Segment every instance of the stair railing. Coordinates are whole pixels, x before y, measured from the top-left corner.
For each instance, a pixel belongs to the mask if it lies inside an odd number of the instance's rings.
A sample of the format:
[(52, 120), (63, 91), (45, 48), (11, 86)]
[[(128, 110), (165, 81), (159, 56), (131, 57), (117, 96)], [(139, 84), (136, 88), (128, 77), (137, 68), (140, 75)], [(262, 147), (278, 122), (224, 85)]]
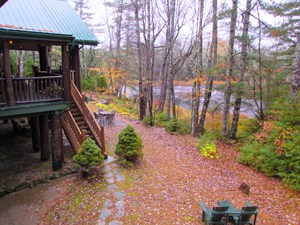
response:
[(77, 153), (80, 148), (82, 143), (85, 139), (85, 137), (83, 137), (83, 133), (79, 128), (70, 111), (67, 111), (63, 113), (62, 126), (69, 141), (72, 147), (76, 153)]
[(74, 82), (71, 80), (71, 94), (74, 101), (76, 105), (80, 111), (82, 115), (83, 119), (85, 123), (90, 129), (97, 143), (101, 148), (101, 151), (104, 156), (106, 156), (105, 149), (104, 132), (104, 128), (99, 126), (93, 114), (88, 107), (85, 101), (85, 96), (82, 96), (81, 94), (77, 88)]

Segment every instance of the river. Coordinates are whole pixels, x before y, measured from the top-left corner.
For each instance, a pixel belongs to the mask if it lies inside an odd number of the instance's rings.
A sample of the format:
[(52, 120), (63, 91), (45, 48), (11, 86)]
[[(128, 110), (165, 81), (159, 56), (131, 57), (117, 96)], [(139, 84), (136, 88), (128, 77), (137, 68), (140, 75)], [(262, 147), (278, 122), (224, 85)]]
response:
[[(191, 105), (192, 87), (190, 86), (176, 86), (174, 87), (175, 97), (175, 101), (176, 105), (188, 110), (191, 110)], [(220, 91), (216, 90), (212, 91), (211, 101), (209, 106), (209, 110), (212, 111), (219, 111), (219, 112), (223, 110), (224, 100), (224, 93)], [(242, 100), (241, 113), (246, 115), (250, 117), (254, 117), (255, 115), (254, 111), (255, 109), (255, 105), (253, 100)], [(137, 87), (135, 88), (126, 90), (126, 97), (131, 98), (132, 96), (136, 96), (138, 92), (138, 88)], [(160, 87), (154, 87), (153, 91), (154, 99), (159, 99), (160, 91)], [(200, 99), (200, 103), (199, 110), (201, 110), (203, 105), (204, 100), (203, 95)], [(203, 94), (205, 90), (205, 86), (202, 86), (202, 92)], [(234, 102), (234, 97), (231, 97), (232, 106)], [(233, 107), (231, 107), (231, 112), (233, 112)]]

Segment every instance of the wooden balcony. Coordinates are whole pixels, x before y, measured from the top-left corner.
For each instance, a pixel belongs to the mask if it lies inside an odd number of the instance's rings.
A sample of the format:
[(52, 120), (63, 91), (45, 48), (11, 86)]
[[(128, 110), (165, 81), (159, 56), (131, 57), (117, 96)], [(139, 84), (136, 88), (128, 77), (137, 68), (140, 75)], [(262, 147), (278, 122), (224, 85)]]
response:
[(61, 74), (51, 74), (46, 74), (46, 76), (38, 77), (30, 77), (12, 78), (12, 83), (14, 100), (15, 104), (13, 106), (9, 106), (7, 98), (7, 89), (5, 81), (5, 78), (0, 78), (0, 117), (10, 117), (14, 116), (46, 112), (51, 111), (58, 110), (62, 110), (68, 107), (70, 105), (64, 100), (63, 91), (63, 82)]
[[(13, 85), (13, 90), (15, 102), (16, 105), (21, 104), (28, 104), (45, 102), (54, 101), (59, 101), (63, 100), (62, 76), (57, 74), (53, 75), (49, 76), (39, 77), (30, 77), (14, 78), (12, 79)], [(0, 77), (0, 106), (7, 106), (5, 79)]]

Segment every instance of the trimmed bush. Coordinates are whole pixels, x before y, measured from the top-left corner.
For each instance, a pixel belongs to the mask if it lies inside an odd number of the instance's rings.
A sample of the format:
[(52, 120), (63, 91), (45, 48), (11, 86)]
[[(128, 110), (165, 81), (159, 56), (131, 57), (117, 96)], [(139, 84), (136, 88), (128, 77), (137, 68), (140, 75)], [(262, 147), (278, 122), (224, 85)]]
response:
[(142, 148), (143, 148), (141, 136), (135, 132), (134, 128), (130, 125), (127, 126), (127, 127), (122, 130), (118, 137), (118, 142), (116, 146), (115, 154), (119, 156), (122, 163), (128, 163), (126, 162), (134, 163), (140, 158), (144, 157), (143, 156)]
[(82, 145), (77, 154), (73, 156), (73, 161), (78, 164), (81, 168), (83, 172), (83, 176), (85, 177), (87, 173), (88, 173), (91, 166), (95, 166), (100, 164), (104, 161), (104, 157), (101, 153), (101, 150), (91, 138), (87, 138), (82, 144)]

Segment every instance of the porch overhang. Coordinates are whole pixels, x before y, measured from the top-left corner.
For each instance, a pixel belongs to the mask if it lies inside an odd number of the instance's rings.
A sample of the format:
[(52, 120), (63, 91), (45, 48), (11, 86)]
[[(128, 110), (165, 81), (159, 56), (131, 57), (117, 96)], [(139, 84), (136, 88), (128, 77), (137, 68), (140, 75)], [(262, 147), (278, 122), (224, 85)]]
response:
[(10, 29), (1, 29), (0, 27), (0, 38), (3, 39), (15, 39), (24, 41), (25, 40), (38, 41), (57, 42), (67, 43), (71, 43), (73, 42), (75, 38), (71, 35), (60, 34), (56, 33), (43, 32), (31, 31), (18, 30)]
[(1, 107), (0, 110), (0, 119), (8, 119), (16, 117), (21, 117), (25, 116), (25, 117), (43, 114), (51, 112), (62, 112), (66, 110), (71, 106), (70, 102), (62, 101), (58, 101), (60, 102), (43, 103), (35, 104), (30, 104), (18, 105), (11, 107)]

